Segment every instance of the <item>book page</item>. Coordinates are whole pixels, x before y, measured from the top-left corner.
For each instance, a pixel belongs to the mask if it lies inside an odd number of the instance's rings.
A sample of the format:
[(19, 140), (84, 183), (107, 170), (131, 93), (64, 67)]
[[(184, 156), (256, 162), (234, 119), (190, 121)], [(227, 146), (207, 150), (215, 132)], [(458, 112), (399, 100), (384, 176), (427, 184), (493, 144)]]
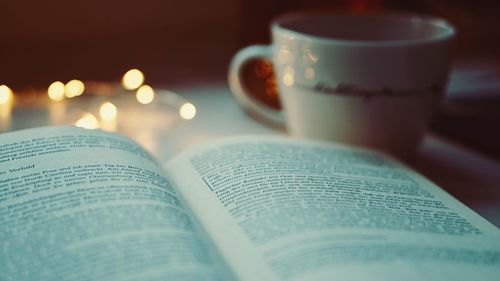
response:
[(0, 135), (0, 280), (158, 280), (223, 280), (221, 266), (199, 233), (163, 172), (145, 150), (127, 138), (113, 134), (70, 127), (53, 127), (28, 130)]
[(182, 194), (236, 273), (243, 280), (252, 280), (256, 271), (277, 280), (498, 280), (500, 273), (500, 237), (498, 229), (429, 181), (392, 160), (374, 152), (336, 145), (280, 138), (258, 137), (241, 137), (214, 143), (191, 150), (171, 161), (167, 169)]

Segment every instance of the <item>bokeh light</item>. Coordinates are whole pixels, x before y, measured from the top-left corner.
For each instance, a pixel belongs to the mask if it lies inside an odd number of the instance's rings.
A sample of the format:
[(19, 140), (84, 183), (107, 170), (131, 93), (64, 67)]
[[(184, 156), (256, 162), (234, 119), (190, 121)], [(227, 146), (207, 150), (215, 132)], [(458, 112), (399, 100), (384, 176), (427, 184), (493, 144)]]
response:
[(184, 103), (180, 108), (179, 112), (180, 116), (184, 119), (189, 120), (194, 118), (196, 114), (196, 108), (193, 104), (189, 103)]
[(84, 90), (85, 89), (84, 84), (82, 81), (74, 79), (74, 80), (69, 81), (65, 86), (65, 96), (69, 98), (75, 97), (80, 95), (83, 94)]
[(0, 85), (0, 105), (9, 103), (10, 101), (13, 97), (13, 93), (11, 89), (8, 86), (4, 85)]
[(99, 110), (99, 114), (102, 119), (106, 121), (110, 121), (116, 118), (117, 116), (118, 111), (116, 107), (113, 103), (109, 102), (106, 102), (101, 105)]
[(136, 97), (137, 101), (142, 104), (147, 104), (151, 103), (154, 99), (155, 95), (154, 91), (151, 87), (147, 85), (143, 85), (137, 90)]
[(48, 90), (47, 92), (50, 99), (54, 101), (60, 101), (64, 99), (65, 95), (65, 84), (59, 81), (55, 81), (57, 82), (53, 82), (48, 88)]
[(314, 78), (315, 76), (315, 72), (314, 68), (310, 67), (306, 67), (308, 68), (305, 68), (304, 75), (306, 78), (310, 80)]
[(124, 74), (122, 78), (122, 85), (125, 89), (130, 90), (134, 90), (140, 87), (144, 82), (144, 75), (140, 70), (136, 69), (131, 69)]
[(95, 116), (93, 114), (89, 113), (85, 113), (82, 117), (75, 122), (75, 126), (87, 129), (95, 129), (99, 128), (99, 122)]
[(283, 77), (283, 82), (285, 86), (293, 86), (294, 82), (294, 78), (292, 74), (289, 73), (285, 73)]
[(294, 69), (288, 66), (288, 67), (285, 68), (282, 80), (283, 84), (288, 87), (293, 86), (294, 82), (294, 77), (295, 73)]

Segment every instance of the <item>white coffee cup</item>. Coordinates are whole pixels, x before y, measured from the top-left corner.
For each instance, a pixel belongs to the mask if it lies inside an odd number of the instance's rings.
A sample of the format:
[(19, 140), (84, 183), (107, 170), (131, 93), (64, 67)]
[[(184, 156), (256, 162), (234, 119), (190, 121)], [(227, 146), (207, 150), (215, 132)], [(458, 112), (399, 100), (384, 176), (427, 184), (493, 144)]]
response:
[[(437, 107), (446, 88), (451, 58), (451, 43), (456, 30), (444, 20), (433, 17), (397, 13), (372, 15), (330, 14), (302, 14), (290, 15), (279, 18), (271, 24), (272, 42), (270, 46), (259, 45), (247, 47), (238, 52), (231, 62), (229, 73), (229, 85), (236, 99), (242, 107), (260, 118), (272, 123), (285, 124), (291, 134), (296, 136), (343, 142), (375, 148), (402, 156), (410, 155), (414, 152), (422, 137), (433, 113)], [(246, 85), (242, 68), (247, 62), (258, 58), (272, 61), (279, 87), (279, 95), (284, 110), (276, 110), (259, 101)]]

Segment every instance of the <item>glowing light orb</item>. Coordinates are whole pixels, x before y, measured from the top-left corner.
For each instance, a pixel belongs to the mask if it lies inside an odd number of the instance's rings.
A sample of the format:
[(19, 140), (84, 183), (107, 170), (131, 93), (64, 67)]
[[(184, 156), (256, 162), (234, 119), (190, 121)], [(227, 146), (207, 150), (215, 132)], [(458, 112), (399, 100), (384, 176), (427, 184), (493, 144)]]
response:
[(13, 97), (13, 93), (11, 89), (8, 86), (4, 85), (0, 85), (0, 105), (3, 104), (7, 104)]
[(189, 103), (184, 103), (180, 108), (179, 112), (180, 116), (184, 119), (189, 120), (194, 118), (196, 114), (196, 108), (193, 104)]
[(283, 84), (286, 86), (292, 86), (294, 83), (294, 79), (293, 75), (289, 73), (285, 73), (283, 77)]
[(143, 85), (137, 90), (136, 97), (137, 101), (142, 104), (147, 104), (151, 103), (154, 99), (155, 95), (154, 91), (151, 87), (147, 85)]
[(315, 72), (314, 68), (311, 67), (307, 67), (304, 72), (305, 77), (310, 80), (314, 78), (315, 76)]
[(110, 102), (105, 102), (100, 106), (99, 113), (100, 116), (103, 120), (110, 121), (116, 118), (117, 116), (118, 111), (115, 105)]
[(131, 69), (124, 74), (122, 78), (122, 85), (125, 89), (130, 90), (134, 90), (140, 87), (144, 82), (144, 75), (140, 70), (136, 69)]
[(65, 96), (69, 98), (75, 97), (80, 95), (83, 94), (85, 88), (83, 82), (75, 79), (68, 82), (65, 86)]
[(85, 113), (80, 119), (75, 122), (75, 126), (87, 129), (95, 129), (99, 128), (99, 122), (95, 116), (93, 114), (89, 113)]
[(65, 84), (59, 81), (55, 81), (57, 82), (53, 82), (48, 88), (48, 90), (47, 92), (50, 99), (54, 101), (60, 101), (64, 99), (65, 95)]
[(290, 67), (286, 67), (284, 71), (284, 72), (282, 80), (284, 85), (289, 87), (294, 85), (294, 77), (295, 73), (294, 69)]

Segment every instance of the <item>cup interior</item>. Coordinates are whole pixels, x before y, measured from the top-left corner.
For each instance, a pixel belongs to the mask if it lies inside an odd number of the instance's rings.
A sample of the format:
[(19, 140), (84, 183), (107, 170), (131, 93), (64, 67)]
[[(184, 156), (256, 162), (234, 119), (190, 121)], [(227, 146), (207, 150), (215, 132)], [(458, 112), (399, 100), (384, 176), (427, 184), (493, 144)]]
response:
[(340, 15), (303, 15), (289, 16), (278, 20), (275, 24), (280, 28), (288, 30), (302, 35), (318, 37), (325, 39), (331, 39), (353, 41), (413, 41), (435, 39), (445, 39), (454, 35), (454, 28), (444, 20), (432, 17), (424, 17), (415, 15), (397, 14), (363, 15)]

